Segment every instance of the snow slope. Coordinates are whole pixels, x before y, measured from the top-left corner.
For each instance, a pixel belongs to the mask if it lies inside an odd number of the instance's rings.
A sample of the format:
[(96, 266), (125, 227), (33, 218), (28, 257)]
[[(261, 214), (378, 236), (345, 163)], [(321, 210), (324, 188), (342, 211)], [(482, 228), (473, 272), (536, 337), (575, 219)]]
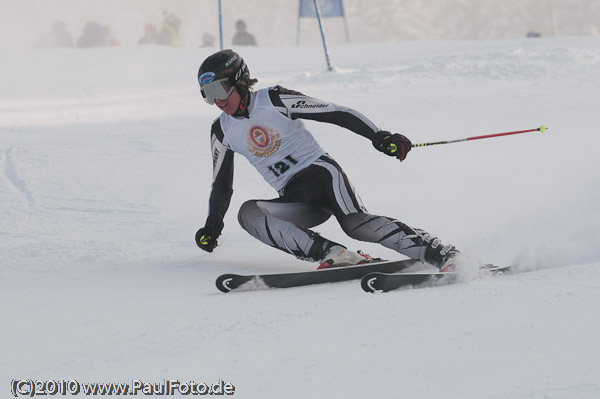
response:
[[(81, 382), (159, 382), (165, 379), (213, 383), (221, 379), (234, 385), (236, 398), (361, 398), (384, 397), (441, 398), (588, 398), (600, 397), (600, 308), (600, 162), (597, 155), (600, 93), (600, 38), (528, 40), (432, 42), (331, 46), (335, 73), (326, 72), (321, 48), (245, 48), (241, 52), (262, 87), (278, 84), (356, 108), (384, 129), (401, 132), (418, 142), (548, 126), (548, 132), (414, 149), (402, 164), (375, 151), (365, 139), (337, 127), (306, 122), (317, 138), (346, 170), (368, 209), (428, 230), (472, 256), (498, 264), (514, 263), (518, 273), (443, 287), (370, 295), (363, 293), (357, 283), (222, 295), (213, 285), (218, 274), (306, 270), (316, 267), (257, 243), (236, 224), (237, 209), (248, 198), (271, 198), (276, 195), (244, 159), (237, 157), (234, 195), (219, 248), (212, 255), (195, 248), (193, 236), (205, 219), (211, 175), (208, 128), (219, 111), (203, 102), (196, 83), (196, 67), (214, 50), (133, 47), (74, 50), (2, 50), (3, 70), (0, 79), (0, 312), (2, 321), (0, 390), (8, 392), (12, 378), (75, 379)], [(347, 239), (333, 220), (317, 229), (326, 236), (383, 258), (400, 257), (387, 249)]]

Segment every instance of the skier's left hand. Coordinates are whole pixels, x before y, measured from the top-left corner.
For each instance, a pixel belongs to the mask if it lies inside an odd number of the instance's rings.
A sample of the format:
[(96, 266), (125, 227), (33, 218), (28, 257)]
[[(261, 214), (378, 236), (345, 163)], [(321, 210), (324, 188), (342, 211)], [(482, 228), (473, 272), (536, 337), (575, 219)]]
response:
[(412, 143), (408, 138), (401, 134), (393, 134), (388, 131), (378, 131), (372, 140), (373, 146), (378, 150), (390, 156), (394, 156), (401, 161), (405, 160), (407, 153), (412, 149)]
[(195, 237), (195, 240), (198, 247), (208, 252), (212, 252), (214, 248), (218, 245), (217, 238), (219, 234), (215, 233), (214, 230), (209, 227), (205, 227), (198, 230)]
[(221, 216), (213, 215), (209, 215), (206, 220), (205, 226), (197, 231), (195, 238), (196, 243), (198, 247), (208, 252), (212, 252), (218, 245), (217, 239), (221, 234), (223, 227), (223, 220)]

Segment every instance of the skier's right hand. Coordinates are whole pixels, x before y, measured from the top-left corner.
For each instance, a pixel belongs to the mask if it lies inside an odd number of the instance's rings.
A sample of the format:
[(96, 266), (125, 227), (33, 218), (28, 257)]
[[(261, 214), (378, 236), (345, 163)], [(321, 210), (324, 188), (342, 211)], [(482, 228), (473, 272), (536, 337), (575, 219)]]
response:
[(199, 229), (196, 234), (195, 239), (196, 243), (198, 247), (208, 252), (212, 252), (214, 248), (218, 245), (217, 238), (219, 235), (219, 233), (209, 226), (204, 227)]

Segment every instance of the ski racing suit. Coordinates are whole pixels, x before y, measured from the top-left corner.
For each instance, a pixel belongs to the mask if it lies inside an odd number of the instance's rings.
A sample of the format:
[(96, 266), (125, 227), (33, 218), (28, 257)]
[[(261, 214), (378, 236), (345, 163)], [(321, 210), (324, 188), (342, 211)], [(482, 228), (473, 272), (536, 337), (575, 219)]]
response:
[(437, 239), (421, 230), (412, 228), (394, 218), (369, 214), (343, 170), (320, 146), (305, 126), (302, 119), (331, 123), (348, 129), (370, 140), (379, 129), (363, 115), (352, 109), (310, 97), (279, 86), (250, 92), (247, 117), (235, 117), (223, 113), (213, 122), (211, 130), (211, 147), (213, 162), (213, 179), (209, 202), (209, 213), (207, 224), (217, 225), (221, 231), (232, 193), (234, 161), (233, 154), (237, 152), (247, 158), (263, 177), (280, 195), (276, 199), (250, 199), (240, 207), (238, 218), (240, 225), (251, 235), (267, 245), (292, 254), (298, 258), (311, 261), (321, 260), (332, 245), (340, 245), (321, 236), (309, 228), (322, 224), (333, 214), (345, 233), (356, 240), (378, 243), (409, 257), (434, 264), (442, 247)]

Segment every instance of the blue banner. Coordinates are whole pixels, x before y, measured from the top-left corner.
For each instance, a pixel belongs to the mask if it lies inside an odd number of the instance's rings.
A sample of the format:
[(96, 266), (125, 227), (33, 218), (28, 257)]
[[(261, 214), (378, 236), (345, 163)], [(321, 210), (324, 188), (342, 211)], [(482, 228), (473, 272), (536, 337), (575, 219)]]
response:
[[(342, 0), (317, 0), (319, 5), (320, 13), (320, 17), (344, 17), (344, 11), (343, 7)], [(299, 17), (316, 18), (316, 13), (315, 9), (314, 0), (299, 0)]]

